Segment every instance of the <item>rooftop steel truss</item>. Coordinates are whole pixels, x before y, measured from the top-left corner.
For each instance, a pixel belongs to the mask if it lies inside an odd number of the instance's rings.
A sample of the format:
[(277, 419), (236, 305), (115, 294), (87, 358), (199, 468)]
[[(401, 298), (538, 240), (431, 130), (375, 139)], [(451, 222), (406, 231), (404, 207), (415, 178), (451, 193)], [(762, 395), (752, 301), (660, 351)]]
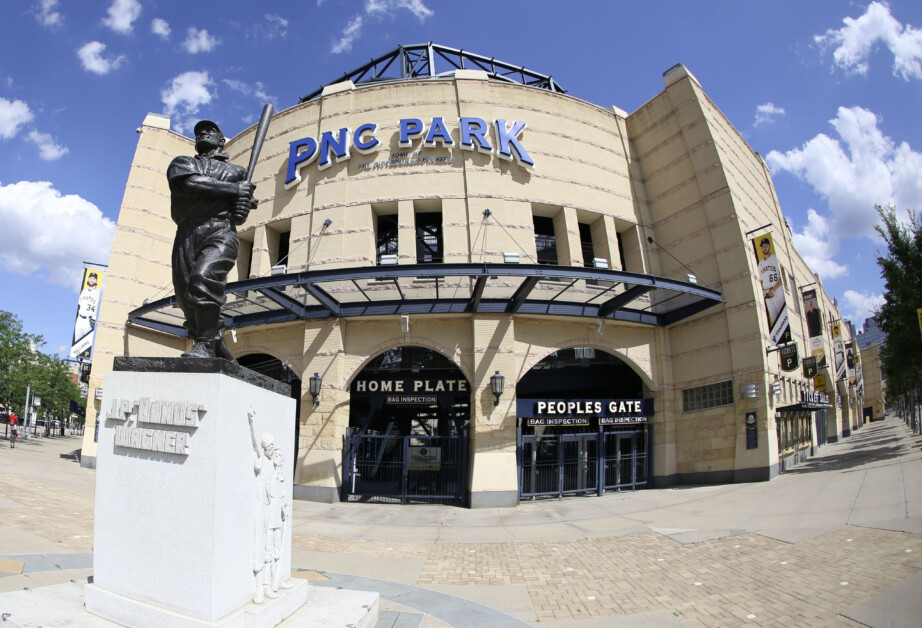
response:
[(300, 103), (319, 97), (326, 86), (350, 80), (357, 85), (363, 83), (435, 76), (458, 69), (470, 69), (487, 71), (489, 78), (538, 87), (554, 92), (565, 93), (552, 77), (535, 72), (528, 69), (462, 50), (447, 47), (430, 42), (425, 44), (402, 45), (329, 83), (322, 85), (316, 90), (300, 99)]
[[(346, 268), (276, 275), (235, 282), (227, 285), (228, 300), (222, 311), (227, 327), (234, 328), (333, 317), (355, 318), (364, 316), (495, 313), (572, 316), (621, 321), (658, 326), (670, 325), (723, 302), (720, 292), (694, 284), (655, 276), (604, 269), (547, 265), (450, 263)], [(142, 306), (129, 313), (127, 322), (186, 338), (182, 315), (172, 296)]]

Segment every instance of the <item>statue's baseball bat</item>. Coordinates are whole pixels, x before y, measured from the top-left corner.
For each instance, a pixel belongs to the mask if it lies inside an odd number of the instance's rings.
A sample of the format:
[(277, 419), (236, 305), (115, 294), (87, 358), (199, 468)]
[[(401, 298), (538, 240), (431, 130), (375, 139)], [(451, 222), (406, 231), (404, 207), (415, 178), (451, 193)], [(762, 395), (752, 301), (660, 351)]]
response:
[(251, 183), (253, 174), (272, 116), (274, 112), (274, 108), (272, 104), (267, 103), (264, 107), (262, 113), (255, 135), (254, 141), (246, 174), (246, 181)]

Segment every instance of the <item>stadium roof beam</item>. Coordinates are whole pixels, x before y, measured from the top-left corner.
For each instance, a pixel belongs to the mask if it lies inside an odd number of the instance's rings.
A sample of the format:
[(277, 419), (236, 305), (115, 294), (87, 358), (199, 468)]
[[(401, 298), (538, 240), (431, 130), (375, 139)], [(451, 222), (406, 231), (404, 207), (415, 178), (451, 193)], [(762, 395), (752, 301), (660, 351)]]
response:
[(463, 50), (428, 42), (423, 44), (402, 45), (379, 57), (372, 59), (367, 63), (318, 88), (309, 94), (300, 98), (299, 103), (309, 101), (320, 96), (326, 86), (348, 81), (358, 84), (427, 77), (432, 78), (457, 69), (473, 69), (485, 71), (490, 78), (536, 87), (559, 93), (567, 93), (552, 77), (515, 65)]

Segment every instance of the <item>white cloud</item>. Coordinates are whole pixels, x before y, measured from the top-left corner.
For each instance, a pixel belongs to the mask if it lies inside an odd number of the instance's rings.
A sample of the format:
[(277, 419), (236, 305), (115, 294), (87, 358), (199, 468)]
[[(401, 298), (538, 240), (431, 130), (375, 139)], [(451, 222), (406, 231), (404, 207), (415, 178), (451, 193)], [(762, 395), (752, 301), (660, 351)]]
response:
[(18, 132), (23, 125), (31, 121), (34, 117), (29, 107), (25, 102), (18, 100), (10, 101), (0, 97), (0, 138), (7, 140), (13, 138)]
[(868, 293), (862, 293), (852, 290), (846, 290), (843, 296), (844, 303), (840, 305), (843, 317), (855, 321), (859, 323), (872, 316), (876, 313), (884, 303), (884, 296)]
[(276, 98), (267, 94), (264, 85), (258, 81), (252, 86), (242, 81), (234, 79), (223, 79), (223, 81), (230, 89), (239, 93), (245, 96), (252, 96), (257, 100), (261, 102), (267, 102), (276, 103)]
[(77, 54), (80, 59), (85, 70), (101, 75), (104, 75), (118, 68), (121, 63), (124, 59), (124, 55), (106, 58), (102, 55), (106, 48), (106, 45), (97, 41), (93, 41), (85, 44), (77, 50)]
[(864, 75), (869, 71), (868, 59), (875, 46), (880, 42), (894, 54), (893, 74), (900, 76), (907, 81), (913, 78), (922, 79), (922, 29), (917, 29), (909, 25), (905, 27), (891, 15), (888, 5), (878, 2), (872, 2), (867, 8), (865, 14), (856, 19), (849, 17), (843, 19), (844, 26), (839, 30), (829, 29), (824, 35), (815, 35), (814, 40), (824, 48), (835, 48), (833, 55), (834, 64), (848, 73)]
[(63, 195), (49, 182), (20, 181), (9, 185), (0, 185), (0, 221), (4, 226), (4, 245), (0, 250), (0, 266), (4, 271), (27, 275), (37, 275), (45, 281), (78, 288), (82, 273), (83, 261), (88, 259), (105, 261), (108, 257), (115, 229), (115, 223), (104, 216), (94, 204), (76, 195)]
[(36, 16), (37, 21), (42, 25), (51, 28), (59, 27), (63, 25), (64, 19), (62, 14), (57, 11), (58, 0), (41, 0)]
[(287, 34), (287, 29), (289, 24), (288, 20), (277, 15), (273, 14), (265, 14), (264, 17), (268, 24), (261, 25), (260, 33), (267, 39), (272, 39), (277, 36), (280, 37), (285, 37)]
[(54, 138), (50, 134), (38, 132), (37, 130), (33, 130), (27, 135), (27, 139), (35, 144), (39, 149), (40, 158), (46, 161), (54, 161), (62, 157), (69, 152), (68, 148), (55, 142)]
[(434, 11), (425, 6), (422, 0), (365, 0), (362, 13), (355, 15), (344, 28), (339, 39), (334, 42), (330, 51), (335, 54), (350, 51), (353, 43), (360, 35), (367, 18), (379, 20), (387, 18), (396, 18), (398, 12), (402, 10), (409, 11), (421, 22), (434, 15)]
[(848, 267), (838, 263), (832, 259), (839, 251), (838, 238), (830, 238), (828, 221), (812, 208), (808, 211), (808, 222), (800, 232), (793, 230), (793, 238), (795, 247), (811, 269), (825, 279), (832, 279), (848, 275)]
[(151, 23), (151, 32), (159, 36), (164, 39), (168, 39), (170, 35), (171, 31), (170, 27), (167, 21), (161, 18), (154, 18)]
[(214, 83), (207, 72), (189, 71), (174, 77), (167, 86), (161, 92), (161, 98), (165, 108), (165, 113), (170, 116), (177, 131), (182, 132), (189, 123), (192, 116), (197, 113), (201, 106), (209, 104), (216, 95), (213, 91)]
[(187, 31), (187, 37), (182, 45), (186, 51), (192, 54), (196, 54), (202, 52), (209, 52), (215, 48), (220, 42), (220, 40), (210, 35), (206, 29), (198, 30), (191, 26)]
[(141, 4), (136, 0), (114, 0), (108, 11), (109, 18), (103, 19), (103, 24), (107, 26), (116, 33), (123, 34), (130, 34), (132, 31), (132, 23), (139, 17), (142, 10)]
[(831, 215), (831, 235), (835, 237), (876, 237), (872, 227), (879, 220), (873, 205), (892, 204), (900, 208), (922, 208), (922, 186), (918, 174), (922, 165), (922, 154), (913, 151), (908, 143), (903, 142), (898, 146), (877, 127), (878, 119), (871, 111), (858, 107), (847, 108), (839, 107), (836, 118), (830, 121), (842, 142), (821, 133), (802, 146), (785, 152), (771, 151), (765, 159), (775, 173), (786, 171), (811, 185), (816, 193), (827, 199)]
[(757, 106), (754, 125), (757, 127), (770, 124), (774, 122), (776, 117), (786, 114), (783, 108), (777, 106), (770, 102)]
[(334, 43), (331, 49), (331, 53), (338, 54), (344, 52), (351, 51), (352, 43), (360, 35), (363, 22), (363, 17), (357, 14), (345, 27), (339, 40)]

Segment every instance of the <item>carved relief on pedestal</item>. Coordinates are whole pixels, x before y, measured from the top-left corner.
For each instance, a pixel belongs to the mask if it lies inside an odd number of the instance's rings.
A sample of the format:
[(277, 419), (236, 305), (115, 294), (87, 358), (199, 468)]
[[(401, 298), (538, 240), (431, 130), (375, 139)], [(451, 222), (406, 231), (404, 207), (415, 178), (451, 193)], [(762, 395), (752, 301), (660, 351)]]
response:
[(287, 582), (282, 582), (280, 570), (285, 528), (291, 520), (291, 511), (286, 499), (288, 492), (284, 460), (282, 452), (271, 433), (265, 431), (257, 441), (254, 424), (255, 412), (251, 407), (248, 411), (249, 426), (255, 454), (254, 471), (257, 481), (257, 499), (255, 521), (255, 535), (253, 567), (255, 582), (254, 603), (261, 604), (265, 598), (277, 598), (279, 589), (292, 588)]

